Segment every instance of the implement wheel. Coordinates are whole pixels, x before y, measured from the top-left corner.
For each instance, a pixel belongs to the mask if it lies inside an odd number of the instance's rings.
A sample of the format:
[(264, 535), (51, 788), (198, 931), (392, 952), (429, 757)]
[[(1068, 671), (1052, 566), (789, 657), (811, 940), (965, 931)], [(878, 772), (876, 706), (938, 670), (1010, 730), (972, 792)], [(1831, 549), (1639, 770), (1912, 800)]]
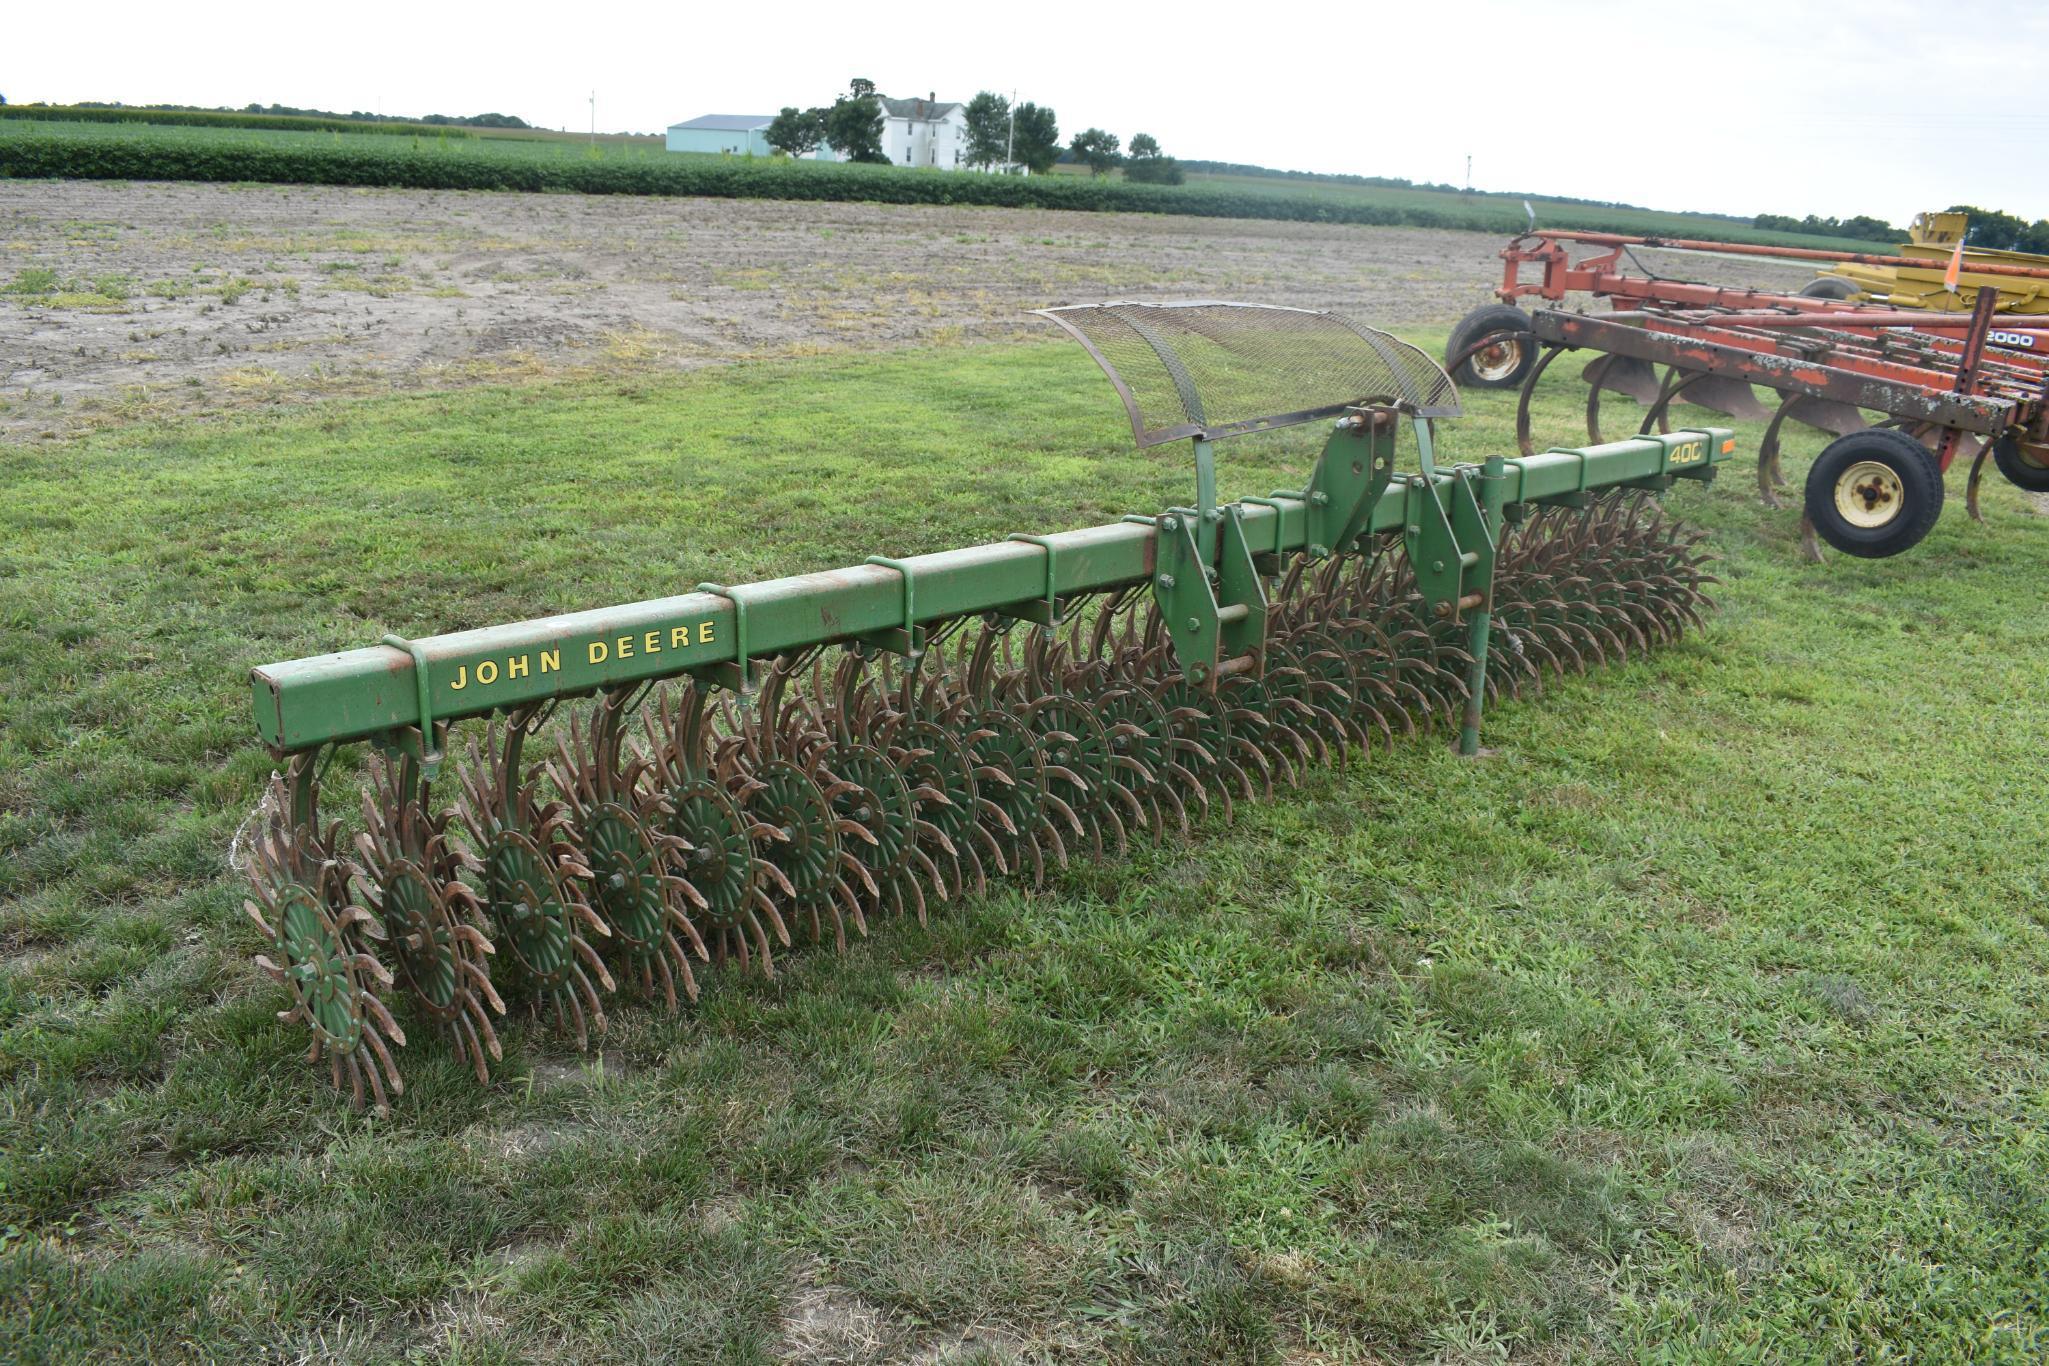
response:
[(1841, 301), (1855, 298), (1861, 291), (1856, 283), (1840, 276), (1824, 275), (1812, 281), (1800, 289), (1799, 294), (1805, 297)]
[(2009, 432), (1995, 441), (1992, 447), (1993, 458), (2002, 475), (2019, 488), (2033, 493), (2049, 493), (2049, 445), (2024, 442)]
[(1452, 331), (1446, 350), (1446, 369), (1457, 385), (1499, 389), (1519, 387), (1537, 359), (1538, 344), (1532, 332), (1528, 315), (1514, 305), (1494, 304), (1480, 307), (1467, 314)]
[(1871, 429), (1839, 438), (1824, 449), (1809, 471), (1805, 491), (1805, 511), (1816, 532), (1831, 545), (1845, 553), (1866, 558), (1885, 558), (1909, 549), (1923, 539), (1939, 517), (1944, 499), (1944, 480), (1935, 459), (1918, 440), (1893, 429)]

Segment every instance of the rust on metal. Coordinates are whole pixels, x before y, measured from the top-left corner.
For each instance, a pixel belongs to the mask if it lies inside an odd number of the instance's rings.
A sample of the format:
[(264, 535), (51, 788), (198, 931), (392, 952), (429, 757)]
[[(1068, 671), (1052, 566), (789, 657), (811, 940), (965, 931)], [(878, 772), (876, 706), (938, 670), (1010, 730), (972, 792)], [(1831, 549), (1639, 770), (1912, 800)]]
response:
[(1733, 337), (1714, 340), (1610, 322), (1600, 317), (1545, 310), (1532, 315), (1533, 330), (1541, 340), (1566, 346), (1589, 348), (1658, 364), (1728, 376), (1770, 388), (1782, 394), (1793, 393), (1984, 434), (2001, 431), (2011, 424), (2015, 404), (2009, 399), (1969, 395), (1923, 387), (1922, 376), (1875, 374), (1825, 365), (1801, 358), (1735, 344)]

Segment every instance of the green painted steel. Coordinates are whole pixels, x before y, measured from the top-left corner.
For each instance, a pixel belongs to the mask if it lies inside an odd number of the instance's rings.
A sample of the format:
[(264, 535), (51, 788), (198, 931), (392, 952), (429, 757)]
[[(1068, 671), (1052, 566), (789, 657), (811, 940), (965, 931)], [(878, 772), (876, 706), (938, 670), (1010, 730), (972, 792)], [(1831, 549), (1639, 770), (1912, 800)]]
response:
[[(436, 723), (696, 670), (718, 670), (722, 680), (741, 681), (744, 661), (821, 643), (861, 640), (963, 615), (997, 612), (1036, 618), (1053, 595), (1101, 591), (1150, 579), (1155, 573), (1162, 518), (1136, 517), (1114, 524), (659, 599), (419, 639), (386, 636), (385, 644), (252, 669), (252, 701), (260, 739), (281, 754), (420, 727), (425, 713)], [(1735, 449), (1729, 430), (1710, 428), (1553, 451), (1501, 462), (1498, 506), (1562, 500), (1617, 486), (1662, 487), (1675, 477), (1707, 478)], [(1253, 556), (1305, 552), (1330, 524), (1307, 496), (1287, 493), (1228, 505), (1228, 514)], [(1422, 500), (1454, 507), (1471, 474), (1441, 470), (1408, 479), (1403, 497), (1376, 497), (1366, 532), (1405, 532)], [(1208, 535), (1208, 563), (1217, 564), (1222, 536)]]
[(1467, 694), (1460, 736), (1460, 753), (1468, 758), (1479, 754), (1479, 730), (1486, 689), (1486, 674), (1493, 608), (1493, 569), (1502, 521), (1502, 492), (1506, 479), (1506, 462), (1499, 456), (1489, 458), (1476, 479), (1481, 491), (1475, 510), (1479, 528), (1479, 543), (1484, 546), (1484, 588), (1481, 601), (1468, 619), (1468, 652), (1472, 659), (1467, 679)]

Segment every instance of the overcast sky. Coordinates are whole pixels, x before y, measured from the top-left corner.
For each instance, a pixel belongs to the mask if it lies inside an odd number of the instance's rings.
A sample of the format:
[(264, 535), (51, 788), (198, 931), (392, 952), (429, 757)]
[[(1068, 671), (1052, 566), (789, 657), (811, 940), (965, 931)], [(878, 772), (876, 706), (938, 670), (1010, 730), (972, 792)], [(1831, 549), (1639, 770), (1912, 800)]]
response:
[(0, 93), (14, 103), (87, 99), (239, 106), (251, 102), (403, 114), (508, 112), (551, 127), (587, 128), (593, 87), (600, 130), (649, 131), (704, 113), (772, 113), (782, 105), (824, 103), (854, 75), (872, 78), (886, 94), (961, 100), (988, 88), (1054, 107), (1064, 137), (1093, 124), (1128, 138), (1146, 130), (1178, 156), (1461, 183), (1468, 153), (1477, 189), (1539, 192), (1726, 213), (1876, 214), (1903, 225), (1917, 210), (1962, 202), (2049, 218), (2049, 0), (1720, 1), (1716, 4), (1443, 0), (1398, 5), (1029, 3), (706, 3), (453, 7), (357, 0), (343, 6), (158, 2), (11, 6), (0, 40)]

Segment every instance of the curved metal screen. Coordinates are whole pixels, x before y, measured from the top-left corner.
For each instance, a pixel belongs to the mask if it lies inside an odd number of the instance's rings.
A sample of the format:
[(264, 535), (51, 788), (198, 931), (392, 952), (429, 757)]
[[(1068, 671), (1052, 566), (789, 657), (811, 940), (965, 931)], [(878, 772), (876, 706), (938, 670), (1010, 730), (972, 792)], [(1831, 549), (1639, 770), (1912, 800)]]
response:
[(1217, 301), (1180, 301), (1160, 303), (1115, 302), (1034, 310), (1075, 335), (1110, 378), (1125, 403), (1137, 445), (1144, 447), (1189, 437), (1211, 439), (1309, 421), (1361, 405), (1389, 405), (1423, 418), (1459, 416), (1457, 390), (1441, 367), (1420, 349), (1332, 312)]

